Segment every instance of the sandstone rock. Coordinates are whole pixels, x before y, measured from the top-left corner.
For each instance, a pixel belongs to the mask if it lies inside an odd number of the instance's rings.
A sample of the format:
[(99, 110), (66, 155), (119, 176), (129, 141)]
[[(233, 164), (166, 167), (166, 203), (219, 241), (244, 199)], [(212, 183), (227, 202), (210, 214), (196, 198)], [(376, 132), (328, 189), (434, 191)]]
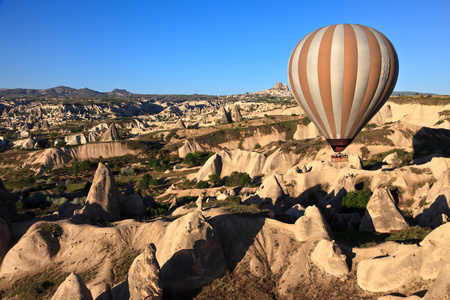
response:
[(3, 183), (3, 182), (0, 177), (0, 218), (4, 219), (8, 219), (12, 216), (13, 216), (17, 215), (17, 211), (16, 207)]
[(222, 178), (230, 175), (234, 171), (247, 173), (252, 178), (263, 173), (262, 171), (266, 160), (265, 154), (262, 154), (250, 151), (236, 149), (231, 151), (223, 150), (218, 153), (222, 158), (222, 166), (220, 175)]
[(160, 243), (160, 248), (157, 253), (158, 262), (162, 265), (161, 272), (164, 284), (169, 290), (178, 291), (196, 289), (209, 283), (213, 280), (223, 275), (226, 269), (226, 264), (225, 259), (217, 233), (211, 225), (206, 221), (201, 212), (195, 211), (174, 221), (168, 226), (167, 230)]
[[(39, 222), (32, 226), (27, 232), (5, 255), (1, 268), (0, 275), (11, 274), (40, 270), (51, 264), (53, 255), (56, 255), (59, 249), (59, 243), (54, 234), (45, 229), (46, 229), (45, 223)], [(56, 225), (51, 227), (52, 232), (54, 228), (57, 233), (59, 227)]]
[(372, 292), (388, 292), (399, 288), (410, 283), (418, 277), (423, 258), (422, 252), (418, 245), (398, 245), (397, 249), (388, 256), (361, 261), (358, 266), (357, 271), (357, 281), (359, 286), (364, 290)]
[(87, 217), (93, 219), (107, 220), (112, 221), (120, 219), (120, 209), (123, 197), (121, 193), (118, 189), (113, 175), (108, 165), (106, 165), (100, 162), (96, 171), (93, 182), (87, 197), (85, 206), (82, 211), (82, 214)]
[(241, 114), (239, 105), (236, 104), (232, 107), (231, 112), (231, 118), (232, 122), (236, 122), (237, 123), (241, 121), (242, 120), (242, 116)]
[(259, 188), (256, 193), (259, 196), (263, 199), (269, 199), (275, 206), (275, 204), (284, 194), (283, 190), (280, 185), (279, 181), (275, 175), (271, 175), (271, 176), (266, 177)]
[(130, 296), (129, 300), (152, 299), (162, 299), (163, 291), (163, 283), (161, 279), (160, 268), (155, 256), (156, 248), (154, 244), (148, 244), (145, 249), (145, 251), (135, 258), (128, 272), (128, 283)]
[(204, 152), (205, 150), (200, 144), (195, 141), (185, 140), (185, 144), (183, 146), (179, 148), (178, 152), (178, 156), (181, 158), (187, 157), (186, 156), (187, 154), (197, 152), (195, 151)]
[(106, 142), (120, 140), (120, 137), (115, 125), (114, 121), (113, 123), (111, 123), (107, 130), (103, 133), (100, 139), (101, 142)]
[(132, 194), (128, 196), (127, 196), (123, 202), (122, 201), (121, 210), (122, 214), (126, 216), (145, 216), (146, 214), (146, 208), (144, 204), (143, 198), (139, 195), (137, 194)]
[(0, 216), (0, 267), (2, 262), (5, 255), (9, 249), (10, 242), (11, 240), (11, 236), (10, 231), (7, 225)]
[(219, 120), (221, 124), (227, 124), (231, 122), (229, 114), (230, 113), (226, 111), (225, 107), (221, 106), (223, 107), (220, 107), (218, 112)]
[(201, 168), (198, 172), (195, 177), (196, 177), (197, 181), (203, 180), (204, 181), (208, 181), (209, 179), (209, 175), (218, 174), (220, 175), (222, 167), (222, 158), (219, 154), (215, 154), (209, 158)]
[(397, 152), (393, 152), (385, 157), (382, 162), (383, 162), (390, 165), (392, 164), (396, 164), (402, 161), (398, 159), (398, 154)]
[(450, 263), (450, 258), (448, 254), (448, 250), (450, 247), (450, 222), (437, 228), (427, 235), (424, 239), (419, 245), (423, 248), (423, 252), (425, 253), (423, 262), (420, 269), (420, 276), (424, 279), (432, 279), (436, 278), (436, 277), (443, 266)]
[(375, 231), (383, 233), (388, 233), (394, 231), (406, 230), (409, 226), (396, 205), (392, 195), (388, 189), (376, 189), (367, 205), (365, 214), (362, 219), (359, 229), (361, 231)]
[(187, 128), (185, 124), (181, 118), (177, 123), (176, 123), (174, 128), (179, 129), (185, 129)]
[(262, 171), (263, 174), (274, 174), (272, 173), (280, 174), (284, 174), (298, 161), (298, 156), (293, 153), (284, 153), (279, 149), (267, 157)]
[(332, 275), (339, 277), (343, 276), (349, 272), (349, 268), (346, 262), (346, 257), (341, 251), (334, 241), (325, 240), (321, 240), (317, 245), (311, 255), (311, 259), (317, 266), (326, 272)]
[(450, 264), (445, 264), (441, 269), (430, 289), (428, 290), (423, 299), (426, 300), (431, 300), (450, 299)]
[(295, 221), (301, 217), (305, 214), (305, 207), (299, 204), (296, 204), (287, 210), (284, 214), (289, 217), (293, 221)]
[(56, 211), (59, 217), (63, 218), (69, 218), (73, 216), (75, 211), (82, 208), (82, 206), (81, 205), (77, 205), (69, 202), (64, 202), (61, 206), (60, 205)]
[(79, 276), (72, 272), (66, 279), (58, 288), (56, 292), (51, 299), (52, 300), (93, 300), (91, 293)]
[[(433, 185), (428, 193), (426, 200), (428, 204), (419, 210), (415, 213), (415, 217), (418, 222), (421, 226), (431, 226), (432, 222), (439, 216), (443, 214), (450, 216), (450, 170), (446, 170), (448, 171), (443, 172), (436, 182)], [(434, 226), (437, 224), (433, 224)]]
[(310, 206), (305, 209), (305, 214), (301, 217), (295, 222), (295, 236), (298, 241), (302, 242), (312, 240), (316, 240), (325, 239), (329, 240), (332, 239), (332, 234), (327, 222), (320, 211), (316, 206)]

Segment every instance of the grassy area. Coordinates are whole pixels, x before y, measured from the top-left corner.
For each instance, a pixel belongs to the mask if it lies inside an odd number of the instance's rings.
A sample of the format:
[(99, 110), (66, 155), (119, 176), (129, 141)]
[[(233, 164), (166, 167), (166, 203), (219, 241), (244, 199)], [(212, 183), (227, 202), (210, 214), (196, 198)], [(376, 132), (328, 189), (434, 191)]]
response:
[(4, 298), (13, 299), (50, 299), (51, 297), (56, 291), (59, 286), (67, 277), (70, 273), (62, 271), (60, 262), (56, 264), (53, 264), (43, 271), (33, 275), (28, 275), (15, 281), (13, 285), (6, 291), (5, 290), (2, 296), (2, 291), (0, 291), (0, 297)]
[(344, 243), (352, 247), (358, 247), (363, 248), (368, 247), (372, 247), (384, 242), (388, 241), (392, 241), (397, 242), (408, 244), (416, 244), (420, 242), (431, 232), (431, 228), (422, 228), (418, 226), (414, 226), (402, 231), (397, 232), (392, 234), (385, 233), (371, 232), (349, 231), (337, 231), (333, 232), (334, 237), (336, 241)]

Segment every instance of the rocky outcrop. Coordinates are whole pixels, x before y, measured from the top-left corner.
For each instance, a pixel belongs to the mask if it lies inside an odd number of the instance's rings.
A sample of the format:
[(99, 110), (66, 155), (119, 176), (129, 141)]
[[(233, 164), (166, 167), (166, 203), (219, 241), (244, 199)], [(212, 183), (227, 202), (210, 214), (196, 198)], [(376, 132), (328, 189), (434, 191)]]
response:
[(206, 221), (201, 212), (195, 211), (174, 221), (169, 225), (163, 238), (160, 244), (161, 246), (157, 253), (158, 262), (161, 264), (161, 273), (165, 287), (173, 291), (192, 290), (200, 287), (223, 275), (226, 269), (225, 259), (217, 233), (211, 225)]
[(183, 146), (179, 148), (178, 152), (178, 156), (181, 158), (184, 158), (187, 154), (197, 152), (195, 151), (204, 152), (205, 150), (200, 144), (195, 141), (185, 140), (185, 142)]
[(111, 123), (107, 130), (101, 135), (100, 140), (102, 142), (108, 142), (113, 141), (120, 140), (120, 137), (115, 125), (115, 123)]
[(422, 250), (416, 245), (398, 245), (395, 251), (388, 256), (361, 261), (358, 265), (357, 272), (357, 280), (358, 284), (362, 289), (373, 292), (387, 292), (401, 287), (410, 283), (414, 280), (419, 277), (420, 269), (423, 258)]
[(361, 231), (374, 231), (382, 233), (386, 233), (403, 230), (410, 228), (397, 206), (392, 195), (388, 189), (376, 189), (374, 192), (367, 205), (365, 214), (362, 219), (359, 229)]
[(123, 199), (123, 195), (118, 189), (113, 175), (108, 165), (106, 165), (100, 162), (94, 176), (93, 182), (87, 197), (85, 206), (82, 210), (81, 214), (90, 219), (95, 219), (112, 221), (120, 219), (120, 210)]
[(37, 152), (31, 156), (26, 163), (31, 164), (39, 164), (47, 167), (58, 166), (69, 162), (76, 156), (79, 161), (101, 158), (106, 158), (122, 156), (129, 154), (134, 155), (138, 155), (141, 151), (129, 149), (125, 143), (119, 142), (111, 142), (109, 143), (91, 143), (76, 147), (70, 148), (50, 148)]
[(72, 272), (66, 279), (58, 288), (56, 292), (50, 300), (93, 300), (92, 295), (90, 291), (86, 286), (80, 277), (76, 274)]
[(415, 218), (421, 226), (426, 226), (434, 228), (441, 225), (443, 220), (445, 220), (445, 216), (450, 217), (450, 170), (446, 170), (448, 171), (443, 172), (437, 181), (433, 185), (427, 194), (426, 200), (425, 200), (427, 204), (423, 207), (417, 210), (414, 214)]
[(17, 215), (17, 211), (16, 207), (3, 183), (2, 179), (0, 177), (0, 218), (4, 219), (8, 219), (12, 217), (13, 216)]
[(285, 153), (279, 149), (267, 157), (262, 171), (263, 174), (285, 174), (287, 170), (288, 170), (298, 162), (299, 157), (293, 153)]
[(232, 122), (238, 123), (239, 122), (242, 120), (242, 116), (241, 114), (239, 105), (236, 104), (232, 107), (231, 112), (231, 118)]
[[(448, 247), (450, 247), (450, 223), (441, 226), (433, 231), (418, 245), (412, 245), (396, 244), (392, 251), (389, 250), (382, 255), (378, 255), (374, 258), (362, 260), (358, 265), (357, 272), (357, 278), (358, 284), (362, 289), (372, 292), (385, 292), (394, 291), (404, 286), (407, 286), (419, 278), (426, 280), (435, 280), (436, 289), (440, 294), (441, 278), (438, 280), (441, 270), (445, 275), (448, 269), (444, 266), (450, 265), (450, 258), (447, 254)], [(429, 292), (433, 290), (433, 285), (432, 287)]]
[(301, 242), (315, 240), (322, 240), (320, 239), (331, 240), (332, 238), (332, 234), (328, 224), (326, 220), (323, 216), (319, 209), (315, 205), (307, 207), (303, 216), (298, 219), (295, 223), (295, 236), (297, 240)]
[(220, 123), (221, 124), (226, 124), (231, 123), (229, 112), (223, 106), (219, 108), (218, 115), (218, 120)]
[(155, 256), (156, 248), (154, 244), (148, 244), (143, 253), (136, 257), (131, 266), (128, 273), (128, 279), (127, 279), (130, 297), (129, 298), (130, 300), (151, 299), (153, 300), (162, 299), (163, 293), (163, 283), (161, 279), (160, 268)]
[(247, 173), (250, 177), (254, 177), (263, 173), (262, 172), (266, 157), (262, 154), (250, 151), (236, 149), (231, 151), (223, 150), (209, 158), (208, 160), (193, 178), (197, 180), (209, 180), (209, 175), (216, 174), (223, 178), (230, 175), (234, 171)]
[(339, 277), (343, 276), (349, 272), (349, 268), (346, 262), (346, 256), (342, 252), (338, 245), (333, 241), (325, 240), (321, 240), (317, 245), (311, 255), (312, 262), (329, 274)]
[(288, 209), (284, 214), (288, 217), (290, 218), (290, 220), (294, 221), (294, 222), (305, 214), (305, 207), (304, 207), (300, 204), (295, 204), (295, 205)]
[(177, 129), (185, 129), (187, 128), (185, 124), (182, 119), (179, 119), (177, 123), (175, 124), (174, 128)]
[(58, 225), (48, 225), (48, 223), (37, 223), (31, 227), (23, 237), (7, 252), (1, 265), (0, 276), (10, 274), (40, 270), (44, 269), (52, 263), (52, 257), (57, 254), (59, 247), (59, 243), (56, 236), (61, 233)]

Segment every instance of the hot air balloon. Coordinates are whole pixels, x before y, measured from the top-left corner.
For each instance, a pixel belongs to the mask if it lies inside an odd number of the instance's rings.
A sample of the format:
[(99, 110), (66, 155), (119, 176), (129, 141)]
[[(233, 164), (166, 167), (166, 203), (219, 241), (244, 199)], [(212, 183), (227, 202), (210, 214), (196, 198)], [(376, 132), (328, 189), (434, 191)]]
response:
[(397, 54), (392, 44), (383, 34), (372, 28), (363, 25), (347, 24), (338, 24), (324, 27), (316, 30), (309, 34), (300, 41), (294, 49), (290, 57), (288, 67), (288, 81), (295, 98), (301, 107), (325, 137), (335, 152), (341, 152), (349, 145), (360, 131), (380, 109), (387, 100), (392, 92), (397, 80), (399, 67)]

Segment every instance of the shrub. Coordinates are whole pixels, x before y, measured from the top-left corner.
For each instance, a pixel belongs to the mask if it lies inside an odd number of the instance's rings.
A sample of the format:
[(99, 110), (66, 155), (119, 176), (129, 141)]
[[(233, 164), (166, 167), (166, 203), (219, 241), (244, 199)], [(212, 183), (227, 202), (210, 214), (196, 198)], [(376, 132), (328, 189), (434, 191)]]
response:
[(120, 174), (126, 176), (134, 176), (136, 175), (136, 171), (133, 168), (129, 167), (122, 167), (120, 170)]
[(77, 197), (73, 199), (72, 203), (77, 205), (81, 205), (84, 206), (86, 201), (87, 197)]
[(227, 179), (225, 183), (226, 186), (243, 186), (250, 185), (252, 181), (250, 177), (247, 173), (242, 173), (235, 171), (233, 171)]
[(207, 181), (203, 181), (201, 180), (197, 182), (196, 187), (198, 189), (204, 189), (209, 188), (209, 183)]
[(24, 202), (20, 200), (15, 203), (15, 204), (18, 211), (21, 211), (25, 210), (26, 207), (24, 203), (22, 203)]
[(159, 185), (159, 179), (155, 178), (151, 177), (153, 178), (150, 178), (148, 182), (150, 186), (155, 186)]
[(209, 175), (209, 180), (207, 181), (211, 182), (212, 186), (212, 187), (216, 187), (223, 186), (224, 184), (224, 180), (217, 174), (211, 174), (213, 175)]
[(365, 211), (367, 204), (370, 199), (372, 193), (366, 190), (361, 190), (359, 191), (353, 191), (348, 193), (343, 199), (341, 205), (344, 212), (357, 212), (361, 214)]
[(261, 147), (261, 146), (258, 142), (254, 147), (254, 149), (260, 149)]

